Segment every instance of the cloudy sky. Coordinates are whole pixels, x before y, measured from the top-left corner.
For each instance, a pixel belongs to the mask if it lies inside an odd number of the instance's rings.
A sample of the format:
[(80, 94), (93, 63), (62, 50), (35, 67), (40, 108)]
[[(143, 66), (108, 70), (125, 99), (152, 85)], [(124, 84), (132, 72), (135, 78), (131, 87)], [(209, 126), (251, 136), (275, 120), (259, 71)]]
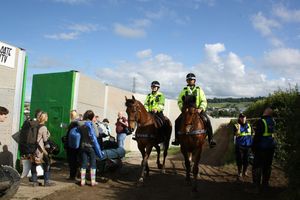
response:
[(300, 0), (163, 0), (21, 0), (2, 0), (1, 5), (1, 13), (0, 40), (7, 43), (26, 49), (29, 57), (29, 66), (27, 82), (27, 100), (30, 96), (32, 74), (73, 70), (77, 70), (108, 84), (132, 91), (134, 77), (136, 81), (136, 91), (142, 93), (149, 93), (151, 81), (158, 80), (161, 84), (161, 90), (170, 98), (176, 98), (185, 83), (185, 75), (189, 72), (194, 72), (197, 77), (197, 83), (201, 86), (208, 97), (241, 97), (264, 96), (279, 88), (283, 89), (300, 83)]

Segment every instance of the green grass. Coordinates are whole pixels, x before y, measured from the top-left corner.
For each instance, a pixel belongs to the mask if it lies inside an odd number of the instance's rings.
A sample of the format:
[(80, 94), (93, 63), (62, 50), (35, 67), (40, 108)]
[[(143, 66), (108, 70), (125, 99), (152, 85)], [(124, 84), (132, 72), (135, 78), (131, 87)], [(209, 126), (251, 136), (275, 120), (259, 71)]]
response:
[(175, 155), (179, 153), (180, 153), (180, 147), (170, 147), (168, 150), (168, 155)]

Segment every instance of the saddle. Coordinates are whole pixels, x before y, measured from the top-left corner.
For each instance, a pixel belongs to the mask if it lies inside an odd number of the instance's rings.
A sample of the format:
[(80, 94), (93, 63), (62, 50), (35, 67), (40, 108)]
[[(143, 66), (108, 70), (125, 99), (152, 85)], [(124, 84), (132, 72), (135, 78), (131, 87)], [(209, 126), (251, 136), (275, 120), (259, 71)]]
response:
[(157, 114), (152, 115), (154, 116), (155, 123), (155, 127), (157, 128), (161, 128), (164, 124), (165, 122), (165, 118), (163, 115), (163, 118)]

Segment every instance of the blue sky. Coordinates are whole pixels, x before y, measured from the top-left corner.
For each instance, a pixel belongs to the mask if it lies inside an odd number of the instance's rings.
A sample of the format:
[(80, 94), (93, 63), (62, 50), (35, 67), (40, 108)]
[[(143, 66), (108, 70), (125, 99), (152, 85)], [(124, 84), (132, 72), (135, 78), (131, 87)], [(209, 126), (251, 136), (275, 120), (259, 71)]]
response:
[(185, 83), (185, 75), (189, 72), (194, 72), (197, 77), (197, 83), (201, 86), (208, 97), (235, 97), (264, 96), (279, 88), (285, 88), (300, 83), (300, 0), (294, 0), (164, 0), (30, 0), (3, 0), (1, 4), (2, 23), (0, 27), (1, 33), (0, 40), (7, 43), (26, 49), (29, 57), (29, 66), (27, 82), (27, 99), (29, 99), (32, 78), (32, 74), (62, 71), (77, 70), (108, 84), (125, 89), (131, 90), (134, 76), (136, 80), (136, 92), (146, 93), (150, 90), (149, 86), (152, 80), (157, 80), (162, 84), (161, 89), (169, 98), (176, 98)]

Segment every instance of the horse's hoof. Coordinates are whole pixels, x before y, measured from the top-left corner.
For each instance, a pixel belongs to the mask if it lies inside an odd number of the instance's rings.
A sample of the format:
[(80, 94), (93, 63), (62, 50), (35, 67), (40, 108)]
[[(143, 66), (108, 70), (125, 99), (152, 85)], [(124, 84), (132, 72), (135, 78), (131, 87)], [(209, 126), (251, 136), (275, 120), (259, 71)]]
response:
[(162, 169), (161, 172), (161, 174), (166, 174), (166, 170), (164, 169)]
[(140, 187), (144, 185), (144, 181), (143, 178), (140, 178), (137, 183), (137, 187)]

